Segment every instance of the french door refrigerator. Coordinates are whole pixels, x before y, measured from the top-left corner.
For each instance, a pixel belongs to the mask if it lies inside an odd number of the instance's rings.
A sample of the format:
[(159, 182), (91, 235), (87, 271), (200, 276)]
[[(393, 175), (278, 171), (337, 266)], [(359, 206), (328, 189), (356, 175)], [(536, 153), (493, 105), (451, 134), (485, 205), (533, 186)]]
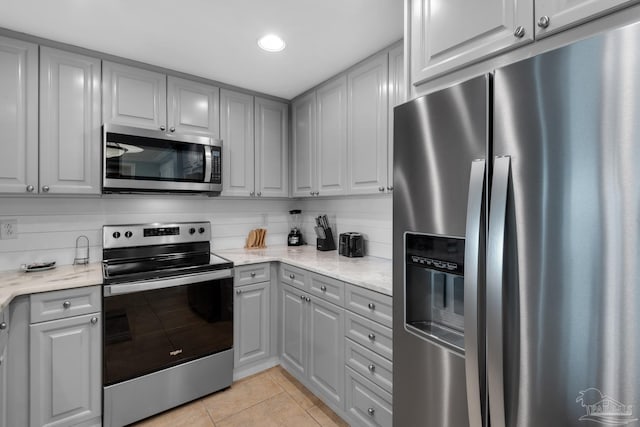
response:
[(634, 24), (525, 60), (395, 107), (393, 231), (394, 358), (393, 377), (393, 422), (396, 427), (424, 426), (435, 427), (519, 427), (640, 425), (640, 191), (640, 24)]

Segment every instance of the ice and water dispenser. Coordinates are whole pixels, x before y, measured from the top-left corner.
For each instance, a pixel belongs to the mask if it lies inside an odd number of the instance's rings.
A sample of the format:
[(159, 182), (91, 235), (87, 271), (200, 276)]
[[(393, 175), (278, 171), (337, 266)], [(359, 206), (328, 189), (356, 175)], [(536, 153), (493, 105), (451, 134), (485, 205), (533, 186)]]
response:
[(444, 346), (460, 353), (464, 352), (464, 239), (413, 233), (405, 233), (405, 321), (407, 330), (421, 338)]

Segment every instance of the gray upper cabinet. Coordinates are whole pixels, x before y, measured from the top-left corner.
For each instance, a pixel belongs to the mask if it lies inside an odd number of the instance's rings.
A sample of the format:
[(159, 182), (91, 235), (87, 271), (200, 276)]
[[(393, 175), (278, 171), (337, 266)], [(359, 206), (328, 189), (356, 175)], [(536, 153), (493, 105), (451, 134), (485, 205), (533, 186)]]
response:
[(0, 37), (0, 112), (0, 153), (0, 193), (25, 193), (35, 191), (38, 187), (38, 50), (38, 45), (8, 38)]
[(639, 0), (535, 0), (535, 10), (536, 38), (541, 38), (545, 36), (581, 23), (587, 20), (637, 2)]
[(316, 196), (330, 196), (346, 194), (347, 190), (347, 77), (342, 76), (319, 87), (316, 91), (316, 124), (315, 175), (316, 183), (315, 188)]
[(166, 103), (166, 75), (159, 73), (111, 62), (103, 61), (103, 120), (105, 124), (115, 124), (132, 126), (156, 130), (166, 130), (166, 116), (167, 112)]
[(388, 118), (388, 97), (387, 93), (388, 77), (388, 54), (385, 52), (360, 65), (348, 73), (348, 92), (349, 96), (348, 125), (349, 192), (350, 194), (382, 192), (386, 191), (388, 160), (387, 146), (388, 134), (387, 122)]
[(388, 133), (387, 158), (388, 162), (387, 171), (387, 180), (386, 191), (393, 191), (393, 157), (394, 107), (404, 102), (406, 98), (405, 88), (404, 67), (404, 50), (402, 45), (393, 48), (389, 52), (389, 73), (388, 96), (389, 109), (388, 128)]
[(255, 195), (259, 197), (287, 197), (289, 192), (288, 174), (288, 104), (256, 97), (255, 104)]
[(429, 79), (465, 65), (502, 52), (520, 45), (533, 41), (533, 0), (480, 0), (471, 2), (463, 0), (455, 0), (443, 2), (438, 0), (409, 0), (411, 58), (411, 76), (412, 84), (417, 85)]
[(311, 92), (306, 95), (295, 100), (292, 104), (292, 118), (293, 122), (292, 127), (293, 137), (292, 152), (292, 195), (295, 197), (306, 197), (315, 195), (315, 185), (314, 180), (315, 172), (315, 139), (316, 135), (315, 131), (316, 119), (316, 92)]
[(172, 76), (168, 76), (167, 83), (168, 131), (216, 138), (220, 136), (219, 124), (220, 117), (219, 110), (219, 101), (220, 91), (218, 87)]
[(221, 137), (223, 141), (223, 187), (222, 196), (255, 196), (254, 167), (254, 97), (243, 93), (222, 89), (220, 97), (221, 108)]
[(101, 64), (99, 59), (89, 57), (42, 46), (40, 53), (40, 156), (39, 190), (41, 193), (92, 194), (100, 194), (101, 118), (100, 68)]

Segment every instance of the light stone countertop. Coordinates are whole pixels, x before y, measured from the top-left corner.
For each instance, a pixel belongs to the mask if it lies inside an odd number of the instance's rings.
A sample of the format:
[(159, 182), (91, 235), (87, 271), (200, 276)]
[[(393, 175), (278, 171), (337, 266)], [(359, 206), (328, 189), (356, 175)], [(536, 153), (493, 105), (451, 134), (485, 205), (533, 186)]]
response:
[(390, 296), (392, 295), (392, 261), (387, 259), (368, 256), (353, 258), (340, 256), (336, 250), (323, 252), (310, 245), (291, 247), (282, 245), (270, 247), (263, 249), (249, 249), (215, 250), (215, 254), (233, 261), (235, 266), (239, 266), (264, 262), (278, 261), (324, 275), (330, 276), (342, 281), (350, 283)]
[[(261, 249), (235, 249), (214, 251), (215, 254), (231, 260), (237, 266), (266, 262), (281, 262), (331, 277), (391, 296), (392, 292), (392, 260), (367, 256), (358, 258), (350, 258), (338, 255), (337, 251), (319, 251), (313, 246), (290, 247), (282, 245)], [(98, 262), (85, 265), (63, 265), (47, 271), (26, 273), (21, 271), (8, 271), (0, 272), (0, 311), (8, 306), (13, 298), (22, 295), (102, 284), (102, 264)]]
[(8, 306), (12, 299), (21, 295), (43, 292), (89, 286), (102, 284), (102, 272), (101, 263), (93, 263), (86, 265), (68, 265), (58, 266), (54, 269), (38, 272), (6, 271), (0, 273), (0, 310)]

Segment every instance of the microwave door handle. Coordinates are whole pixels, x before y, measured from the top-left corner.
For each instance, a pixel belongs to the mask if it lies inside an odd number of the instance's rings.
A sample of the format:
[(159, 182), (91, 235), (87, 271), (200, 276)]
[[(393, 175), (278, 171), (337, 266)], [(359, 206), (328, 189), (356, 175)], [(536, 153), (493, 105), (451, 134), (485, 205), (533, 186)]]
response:
[(212, 147), (207, 145), (204, 146), (205, 154), (205, 165), (204, 178), (204, 182), (207, 183), (211, 182), (212, 166)]

